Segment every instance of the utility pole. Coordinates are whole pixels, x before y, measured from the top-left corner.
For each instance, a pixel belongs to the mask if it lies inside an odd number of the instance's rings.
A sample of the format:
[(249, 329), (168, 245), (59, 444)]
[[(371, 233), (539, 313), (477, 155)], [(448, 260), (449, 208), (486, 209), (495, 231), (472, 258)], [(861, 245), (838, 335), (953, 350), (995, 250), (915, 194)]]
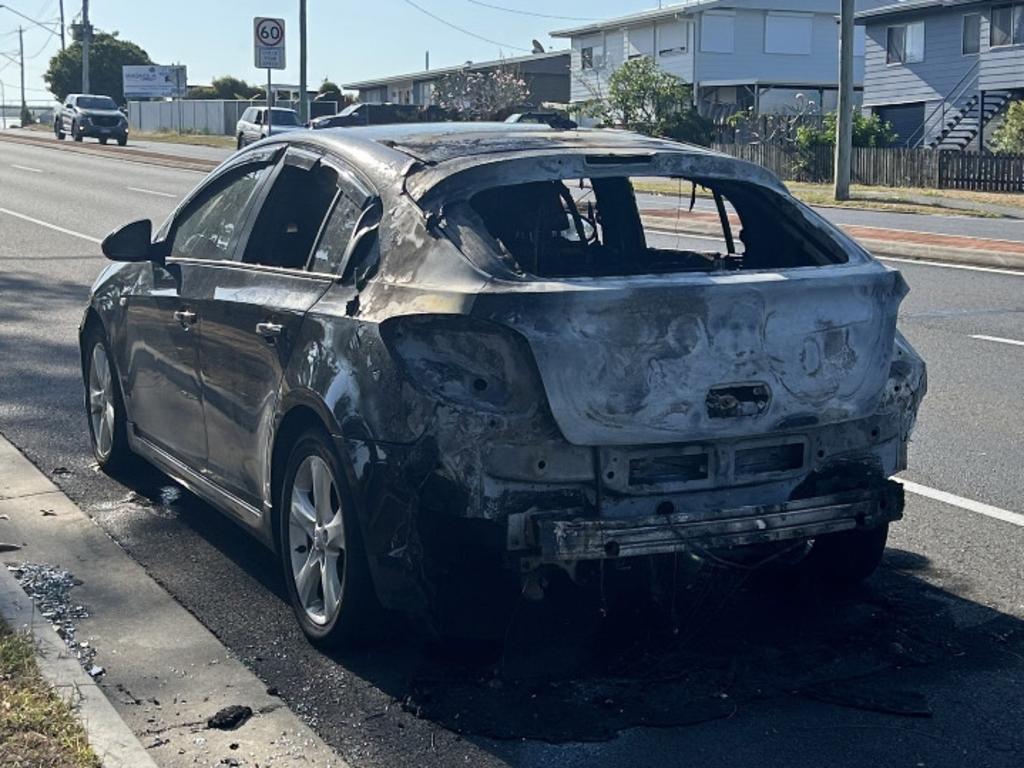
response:
[(307, 84), (307, 0), (300, 0), (299, 18), (300, 34), (300, 90), (299, 113), (300, 123), (305, 124), (310, 118), (310, 109)]
[(83, 0), (82, 9), (82, 93), (90, 93), (89, 52), (92, 29), (89, 20), (89, 0)]
[(19, 38), (20, 81), (21, 97), (21, 117), (23, 118), (27, 109), (27, 105), (25, 95), (25, 71), (24, 56), (23, 33), (23, 28), (19, 26), (18, 30)]
[(853, 76), (854, 21), (855, 0), (841, 0), (841, 13), (839, 43), (840, 50), (839, 63), (839, 79), (834, 171), (834, 198), (838, 201), (848, 200), (850, 195), (850, 187), (852, 148)]
[(65, 51), (65, 23), (64, 4), (64, 0), (59, 0), (60, 22), (60, 28), (61, 50)]

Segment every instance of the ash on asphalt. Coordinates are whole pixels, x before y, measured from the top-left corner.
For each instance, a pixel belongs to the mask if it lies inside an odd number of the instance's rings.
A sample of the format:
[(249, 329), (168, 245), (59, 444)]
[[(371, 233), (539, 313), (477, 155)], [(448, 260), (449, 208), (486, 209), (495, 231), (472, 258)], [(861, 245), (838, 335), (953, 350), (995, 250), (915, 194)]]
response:
[[(396, 749), (395, 736), (400, 730), (410, 740), (441, 727), (453, 738), (564, 743), (610, 740), (627, 728), (684, 726), (732, 716), (765, 701), (798, 697), (823, 704), (902, 717), (929, 717), (932, 709), (919, 677), (945, 676), (954, 665), (995, 663), (1024, 655), (1024, 627), (1018, 620), (942, 592), (912, 576), (929, 565), (920, 555), (889, 549), (882, 571), (865, 587), (839, 596), (786, 571), (732, 569), (708, 562), (689, 569), (673, 595), (641, 600), (634, 587), (603, 595), (556, 583), (542, 602), (519, 602), (502, 643), (431, 643), (392, 638), (372, 648), (328, 657), (293, 637), (297, 629), (280, 627), (281, 639), (268, 645), (242, 644), (227, 624), (215, 631), (330, 743), (351, 760), (353, 740), (363, 745), (357, 755)], [(173, 535), (171, 528), (185, 524), (261, 582), (268, 595), (284, 603), (286, 594), (273, 555), (241, 538), (230, 523), (151, 469), (133, 477), (134, 491), (111, 506), (135, 518), (134, 528), (157, 540)], [(352, 700), (365, 699), (369, 689), (378, 703), (353, 710)], [(169, 586), (188, 605), (193, 592), (177, 583)], [(234, 617), (250, 609), (234, 604)], [(190, 606), (209, 616), (209, 606)]]

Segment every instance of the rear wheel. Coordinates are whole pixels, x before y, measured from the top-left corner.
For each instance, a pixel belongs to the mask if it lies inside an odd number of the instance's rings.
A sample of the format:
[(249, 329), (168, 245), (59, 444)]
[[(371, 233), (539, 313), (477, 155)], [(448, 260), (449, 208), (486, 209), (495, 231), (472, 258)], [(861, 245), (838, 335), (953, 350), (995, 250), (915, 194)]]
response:
[(887, 541), (888, 523), (868, 530), (853, 530), (821, 536), (814, 540), (811, 550), (801, 565), (810, 573), (836, 587), (855, 587), (874, 573), (881, 561)]
[(86, 337), (85, 351), (86, 405), (91, 445), (96, 461), (103, 470), (108, 471), (123, 467), (132, 456), (128, 446), (126, 428), (126, 415), (118, 379), (102, 333), (95, 327)]
[(335, 647), (351, 644), (372, 635), (380, 617), (380, 608), (375, 595), (352, 499), (340, 462), (324, 431), (314, 429), (306, 432), (296, 443), (288, 460), (278, 508), (279, 536), (282, 565), (291, 602), (300, 626), (311, 642), (319, 646)]

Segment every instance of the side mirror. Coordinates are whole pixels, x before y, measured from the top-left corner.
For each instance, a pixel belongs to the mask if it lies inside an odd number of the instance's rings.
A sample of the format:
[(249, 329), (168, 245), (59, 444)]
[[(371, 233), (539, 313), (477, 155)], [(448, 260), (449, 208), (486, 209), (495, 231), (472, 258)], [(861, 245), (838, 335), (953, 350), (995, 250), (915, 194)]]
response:
[(152, 222), (147, 219), (130, 223), (107, 235), (102, 242), (101, 247), (103, 254), (112, 261), (130, 262), (154, 261), (162, 264), (164, 260), (162, 255), (152, 243)]

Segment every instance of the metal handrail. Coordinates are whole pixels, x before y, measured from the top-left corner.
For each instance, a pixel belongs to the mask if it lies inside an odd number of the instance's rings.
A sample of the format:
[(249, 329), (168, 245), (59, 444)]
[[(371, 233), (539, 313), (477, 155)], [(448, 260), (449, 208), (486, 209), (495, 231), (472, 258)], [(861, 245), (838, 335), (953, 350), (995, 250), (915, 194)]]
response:
[[(979, 67), (980, 59), (976, 59), (972, 65), (950, 91), (940, 104), (936, 105), (917, 128), (907, 139), (907, 147), (915, 148), (924, 143), (926, 129), (938, 111), (942, 110), (944, 117), (947, 105), (955, 109), (957, 100), (966, 92), (967, 88), (961, 88), (976, 72)], [(919, 131), (921, 135), (917, 139)], [(943, 120), (943, 127), (946, 121)]]

